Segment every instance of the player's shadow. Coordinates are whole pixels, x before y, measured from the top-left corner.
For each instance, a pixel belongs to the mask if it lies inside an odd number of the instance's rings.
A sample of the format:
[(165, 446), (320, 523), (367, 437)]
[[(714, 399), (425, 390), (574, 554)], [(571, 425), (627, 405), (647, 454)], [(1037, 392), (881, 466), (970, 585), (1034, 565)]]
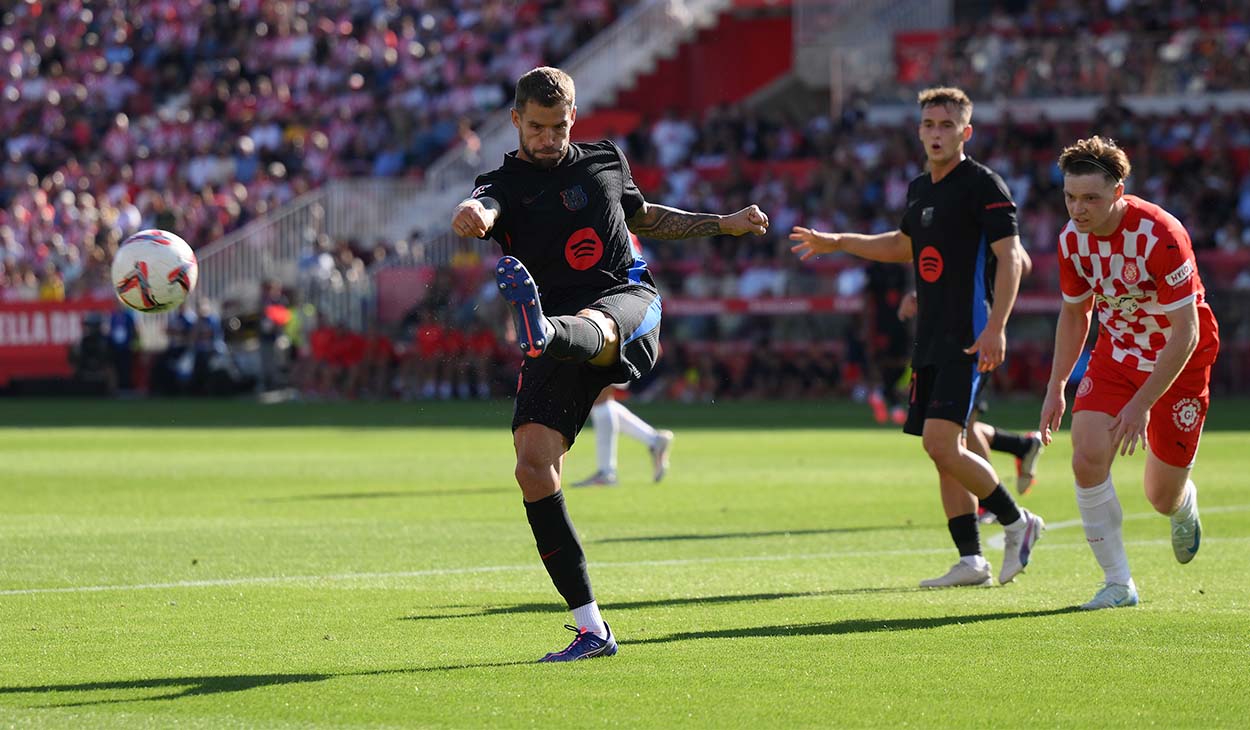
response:
[(151, 701), (169, 701), (189, 697), (231, 693), (266, 687), (320, 682), (336, 678), (377, 676), (466, 669), (516, 666), (533, 663), (529, 661), (483, 663), (336, 673), (228, 675), (174, 677), (27, 686), (0, 686), (0, 695), (30, 694), (45, 697), (51, 693), (74, 694), (88, 692), (128, 692), (171, 689), (172, 691), (152, 696), (112, 698), (59, 703), (55, 702), (36, 706), (40, 708), (56, 708), (79, 707)]
[(912, 524), (894, 525), (870, 526), (835, 528), (822, 528), (712, 533), (694, 533), (606, 538), (590, 541), (597, 544), (620, 543), (694, 541), (739, 539), (796, 536), (846, 534), (916, 529)]
[[(605, 603), (612, 611), (677, 606), (763, 602), (795, 598), (801, 598), (906, 593), (918, 592), (929, 590), (918, 587), (870, 587), (866, 588), (836, 589), (817, 591), (783, 592), (666, 598)], [(477, 607), (465, 606), (447, 606), (448, 609), (473, 609), (467, 612), (413, 615), (405, 616), (400, 620), (427, 620), (474, 618), (508, 614), (547, 613), (564, 612), (563, 608), (552, 602)]]
[(749, 638), (769, 638), (793, 636), (813, 636), (922, 630), (984, 622), (1053, 616), (1077, 612), (1081, 610), (1079, 606), (1067, 606), (1060, 608), (1028, 611), (938, 616), (921, 618), (867, 619), (851, 619), (833, 622), (782, 625), (684, 632), (627, 642), (632, 645), (667, 643), (691, 640)]
[(333, 493), (298, 495), (250, 500), (257, 503), (277, 503), (311, 501), (355, 500), (400, 498), (407, 499), (419, 499), (437, 497), (489, 494), (516, 493), (516, 487), (467, 487), (431, 490), (401, 490), (351, 493)]
[[(500, 668), (533, 664), (533, 658), (523, 661), (473, 663), (336, 673), (229, 675), (192, 676), (25, 686), (0, 686), (0, 695), (32, 694), (42, 697), (55, 693), (73, 694), (88, 692), (126, 692), (169, 689), (174, 690), (153, 696), (119, 698), (43, 704), (37, 707), (76, 707), (150, 701), (169, 701), (187, 697), (221, 694), (275, 686), (321, 682), (329, 679), (458, 671), (464, 669)], [(920, 618), (854, 619), (832, 622), (681, 632), (658, 637), (623, 642), (625, 646), (659, 644), (690, 640), (842, 635), (848, 634), (923, 630), (982, 622), (1054, 616), (1080, 611), (1077, 605), (1053, 609)]]

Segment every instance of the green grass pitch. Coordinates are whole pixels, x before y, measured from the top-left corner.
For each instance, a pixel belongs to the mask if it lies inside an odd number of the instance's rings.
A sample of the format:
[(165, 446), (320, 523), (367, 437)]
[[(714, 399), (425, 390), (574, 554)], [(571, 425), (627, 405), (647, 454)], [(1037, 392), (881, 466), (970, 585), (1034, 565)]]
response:
[[(1009, 587), (924, 591), (914, 586), (954, 562), (932, 471), (917, 440), (867, 422), (866, 409), (846, 404), (742, 404), (639, 406), (641, 414), (677, 432), (670, 477), (653, 486), (643, 446), (621, 442), (621, 487), (568, 491), (569, 507), (587, 550), (597, 596), (622, 645), (617, 657), (565, 665), (535, 665), (533, 660), (568, 643), (567, 614), (539, 563), (514, 481), (508, 403), (281, 405), (185, 401), (99, 402), (0, 401), (0, 727), (130, 728), (833, 727), (1244, 727), (1250, 714), (1250, 493), (1246, 488), (1246, 401), (1217, 402), (1195, 470), (1204, 525), (1202, 552), (1188, 567), (1175, 564), (1165, 518), (1152, 514), (1139, 486), (1143, 456), (1118, 459), (1115, 469), (1131, 563), (1144, 603), (1138, 608), (1082, 614), (1071, 607), (1093, 596), (1100, 574), (1083, 538), (1072, 491), (1067, 434), (1042, 457), (1039, 485), (1022, 501), (1051, 524), (1026, 573)], [(1021, 429), (1037, 422), (1035, 405), (997, 406), (990, 421)], [(590, 428), (565, 462), (566, 481), (594, 469)], [(982, 530), (995, 569), (1002, 558), (999, 527)], [(996, 456), (999, 473), (1014, 477), (1010, 457)]]

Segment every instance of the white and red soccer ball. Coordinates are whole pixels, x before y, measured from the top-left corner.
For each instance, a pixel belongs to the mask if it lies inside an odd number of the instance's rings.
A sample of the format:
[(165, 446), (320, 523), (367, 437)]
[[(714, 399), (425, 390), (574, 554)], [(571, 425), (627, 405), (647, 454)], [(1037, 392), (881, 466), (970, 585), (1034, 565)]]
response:
[(112, 263), (111, 271), (114, 288), (119, 299), (130, 308), (142, 312), (163, 312), (179, 306), (194, 288), (198, 278), (198, 262), (190, 246), (180, 237), (170, 232), (158, 229), (147, 229), (133, 234), (122, 243)]

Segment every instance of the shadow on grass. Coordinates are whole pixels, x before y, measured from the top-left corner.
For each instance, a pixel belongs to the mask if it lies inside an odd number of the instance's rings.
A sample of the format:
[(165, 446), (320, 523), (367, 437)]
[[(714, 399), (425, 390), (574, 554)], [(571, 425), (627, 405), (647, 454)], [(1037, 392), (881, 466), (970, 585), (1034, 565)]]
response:
[[(928, 590), (917, 587), (878, 587), (872, 588), (837, 589), (822, 591), (784, 592), (687, 597), (615, 602), (603, 605), (613, 611), (659, 607), (760, 602), (796, 598), (910, 593)], [(564, 613), (564, 608), (555, 603), (538, 603), (475, 607), (465, 606), (446, 606), (450, 609), (471, 608), (471, 612), (406, 616), (399, 620), (428, 620), (470, 618), (509, 614), (540, 613)]]
[(0, 687), (0, 695), (17, 694), (79, 693), (84, 692), (153, 690), (172, 688), (176, 691), (154, 696), (47, 704), (35, 706), (43, 709), (81, 707), (151, 701), (166, 701), (189, 697), (237, 692), (265, 687), (313, 683), (338, 678), (379, 676), (465, 669), (515, 666), (532, 663), (528, 661), (517, 661), (353, 672), (310, 674), (273, 674), (176, 677), (17, 687)]
[(778, 530), (747, 532), (715, 533), (706, 534), (701, 533), (608, 538), (590, 541), (597, 544), (618, 543), (689, 541), (732, 539), (745, 539), (763, 537), (821, 535), (904, 530), (913, 529), (914, 525), (890, 525), (841, 528), (833, 528)]
[[(40, 705), (44, 708), (76, 707), (134, 702), (175, 700), (180, 698), (237, 692), (266, 687), (320, 682), (337, 678), (366, 677), (509, 667), (533, 664), (534, 660), (459, 664), (337, 673), (222, 675), (178, 677), (23, 686), (0, 686), (0, 695), (128, 691), (172, 688), (176, 691), (151, 697), (109, 699)], [(624, 646), (668, 643), (692, 640), (836, 635), (933, 629), (953, 625), (1062, 615), (1079, 611), (1077, 606), (1056, 609), (916, 618), (876, 619), (853, 619), (835, 622), (752, 627), (675, 633), (666, 636), (623, 642)]]
[(314, 501), (358, 500), (399, 498), (414, 499), (437, 497), (489, 494), (517, 493), (516, 486), (508, 487), (472, 487), (449, 489), (425, 490), (400, 490), (371, 492), (315, 494), (253, 499), (253, 503), (280, 503)]
[(1078, 605), (1051, 609), (1029, 611), (892, 619), (850, 619), (836, 622), (767, 626), (686, 632), (628, 642), (632, 644), (649, 644), (708, 639), (760, 638), (799, 636), (815, 636), (920, 630), (995, 621), (1053, 616), (1080, 612)]

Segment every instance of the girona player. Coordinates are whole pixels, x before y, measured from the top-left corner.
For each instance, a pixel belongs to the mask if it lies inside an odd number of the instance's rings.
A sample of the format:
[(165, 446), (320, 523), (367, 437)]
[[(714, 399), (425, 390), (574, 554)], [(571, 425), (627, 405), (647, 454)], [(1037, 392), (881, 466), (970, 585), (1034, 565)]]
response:
[(1206, 299), (1187, 231), (1167, 210), (1123, 191), (1131, 168), (1127, 155), (1110, 140), (1096, 135), (1065, 148), (1059, 158), (1070, 220), (1059, 236), (1060, 279), (1064, 302), (1057, 323), (1053, 367), (1038, 427), (1048, 445), (1065, 411), (1064, 389), (1090, 328), (1092, 310), (1097, 309), (1101, 329), (1090, 364), (1076, 391), (1072, 420), (1073, 464), (1077, 501), (1086, 537), (1105, 574), (1105, 585), (1083, 608), (1091, 610), (1136, 605), (1140, 599), (1130, 573), (1122, 536), (1122, 512), (1109, 471), (1116, 455), (1132, 455), (1140, 442), (1146, 452), (1143, 482), (1147, 498), (1158, 512), (1170, 516), (1173, 552), (1180, 563), (1188, 563), (1198, 551), (1201, 535), (1196, 488), (1190, 478), (1209, 401), (1209, 376), (1219, 348), (1218, 326)]

